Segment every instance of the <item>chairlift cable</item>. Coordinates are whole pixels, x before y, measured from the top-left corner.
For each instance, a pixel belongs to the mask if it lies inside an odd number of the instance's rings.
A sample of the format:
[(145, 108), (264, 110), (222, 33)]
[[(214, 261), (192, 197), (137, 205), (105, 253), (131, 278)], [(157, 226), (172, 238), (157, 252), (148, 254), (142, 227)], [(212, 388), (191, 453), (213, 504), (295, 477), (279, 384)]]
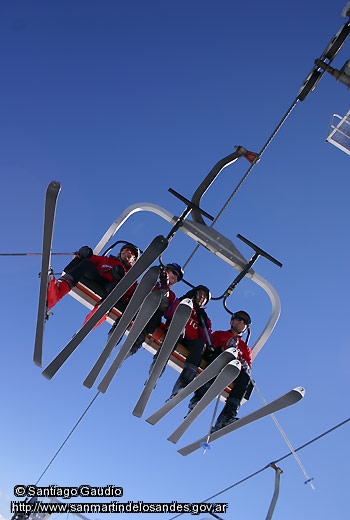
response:
[[(254, 167), (259, 161), (261, 157), (271, 143), (274, 138), (293, 110), (298, 102), (298, 98), (296, 98), (286, 112), (262, 148), (258, 155), (257, 159), (253, 161), (246, 172), (222, 207), (217, 215), (209, 226), (209, 227), (213, 227), (218, 220), (221, 216), (231, 201), (243, 184), (251, 172)], [(189, 263), (201, 245), (197, 244), (192, 252), (186, 261), (183, 266), (185, 268)]]
[[(209, 227), (213, 227), (218, 220), (251, 172), (252, 170), (268, 147), (299, 101), (304, 101), (309, 94), (313, 91), (324, 73), (324, 71), (320, 72), (319, 68), (315, 65), (303, 83), (295, 99), (286, 112), (256, 158), (251, 164), (247, 171), (212, 222)], [(329, 44), (321, 56), (321, 58), (325, 57), (330, 64), (344, 44), (349, 34), (349, 21), (344, 24), (344, 25), (331, 40)], [(186, 267), (200, 246), (197, 243), (197, 245), (183, 266)], [(344, 17), (349, 16), (350, 11), (344, 8)]]
[[(42, 253), (0, 253), (0, 256), (42, 256)], [(72, 256), (76, 253), (72, 252), (54, 252), (50, 254), (56, 256)]]

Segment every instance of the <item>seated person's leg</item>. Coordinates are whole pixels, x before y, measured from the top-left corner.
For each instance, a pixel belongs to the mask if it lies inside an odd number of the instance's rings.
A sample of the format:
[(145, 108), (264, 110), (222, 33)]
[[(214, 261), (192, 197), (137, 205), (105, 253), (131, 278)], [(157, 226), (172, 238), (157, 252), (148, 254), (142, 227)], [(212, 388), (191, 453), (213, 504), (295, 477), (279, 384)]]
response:
[(202, 339), (190, 340), (185, 338), (181, 341), (185, 347), (189, 349), (190, 352), (185, 362), (184, 367), (173, 388), (170, 398), (174, 397), (181, 389), (186, 387), (195, 377), (197, 374), (198, 370), (202, 357), (203, 350), (205, 345)]
[(72, 280), (74, 286), (84, 277), (90, 280), (95, 281), (104, 285), (106, 281), (101, 275), (98, 270), (96, 266), (88, 259), (82, 259), (78, 264), (66, 273)]
[(49, 310), (55, 305), (85, 276), (92, 276), (94, 280), (95, 278), (102, 279), (95, 265), (87, 259), (85, 259), (78, 262), (74, 262), (74, 266), (70, 269), (62, 276), (57, 281), (55, 278), (51, 278), (48, 284), (47, 295), (47, 303)]
[(248, 373), (242, 370), (237, 378), (234, 383), (234, 386), (229, 395), (226, 401), (226, 403), (223, 409), (219, 415), (215, 425), (212, 431), (215, 431), (233, 422), (238, 419), (236, 417), (245, 393), (249, 385), (250, 377)]

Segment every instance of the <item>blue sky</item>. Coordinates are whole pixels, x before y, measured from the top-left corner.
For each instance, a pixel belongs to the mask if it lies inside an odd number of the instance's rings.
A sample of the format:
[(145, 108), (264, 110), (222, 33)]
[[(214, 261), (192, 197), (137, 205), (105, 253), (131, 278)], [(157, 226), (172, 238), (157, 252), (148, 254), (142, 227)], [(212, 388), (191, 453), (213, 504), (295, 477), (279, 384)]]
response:
[[(258, 152), (295, 98), (313, 63), (345, 20), (339, 16), (346, 1), (281, 3), (274, 0), (238, 4), (225, 0), (219, 2), (103, 1), (24, 2), (15, 0), (0, 6), (2, 91), (1, 104), (1, 189), (2, 252), (40, 252), (44, 194), (50, 180), (62, 182), (53, 241), (53, 251), (73, 251), (83, 244), (95, 245), (109, 226), (126, 207), (137, 202), (153, 202), (178, 215), (184, 206), (167, 191), (169, 186), (189, 198), (213, 165), (239, 145)], [(271, 400), (300, 384), (307, 389), (304, 401), (276, 415), (293, 446), (298, 447), (349, 417), (347, 386), (350, 359), (348, 342), (348, 238), (350, 171), (349, 156), (325, 142), (331, 116), (349, 111), (349, 90), (326, 74), (306, 101), (298, 104), (215, 227), (250, 257), (251, 251), (234, 238), (239, 232), (283, 263), (282, 270), (261, 258), (255, 269), (275, 287), (281, 300), (282, 314), (274, 332), (255, 362), (253, 376), (266, 400)], [(123, 486), (123, 501), (168, 502), (200, 502), (286, 454), (289, 450), (270, 417), (215, 442), (211, 451), (182, 458), (166, 439), (185, 414), (186, 404), (154, 427), (130, 414), (145, 382), (151, 357), (144, 350), (125, 363), (105, 395), (100, 395), (63, 449), (42, 477), (40, 485), (78, 486), (82, 484)], [(8, 520), (14, 485), (35, 483), (97, 391), (81, 384), (106, 341), (107, 324), (92, 333), (52, 381), (44, 379), (32, 359), (39, 281), (40, 257), (1, 257), (3, 308), (2, 314), (0, 519)], [(348, 508), (349, 449), (347, 424), (298, 453), (307, 472), (314, 480), (315, 490), (304, 484), (305, 477), (292, 456), (282, 462), (281, 491), (274, 516), (288, 520), (312, 518), (345, 518)], [(216, 498), (230, 506), (223, 518), (264, 519), (273, 493), (274, 473), (271, 468)], [(58, 305), (46, 328), (44, 361), (47, 365), (81, 325), (87, 310), (69, 297)], [(237, 274), (201, 250), (189, 264), (185, 276), (193, 283), (206, 283), (215, 295), (220, 295)], [(231, 310), (246, 309), (253, 316), (252, 343), (259, 335), (270, 311), (268, 299), (256, 286), (245, 280), (227, 301)], [(202, 199), (202, 207), (215, 216), (249, 166), (243, 159), (226, 169)], [(144, 249), (155, 235), (168, 233), (169, 225), (150, 215), (134, 217), (117, 238), (131, 240)], [(165, 401), (177, 376), (169, 367), (159, 382), (146, 411), (145, 418)], [(163, 258), (184, 264), (195, 244), (180, 235), (173, 240)], [(179, 442), (179, 448), (205, 434), (212, 414), (208, 409)], [(228, 316), (219, 302), (212, 302), (206, 307), (216, 329), (228, 328)], [(349, 40), (332, 63), (338, 70), (349, 57)], [(240, 412), (247, 413), (262, 405), (256, 393)], [(57, 256), (52, 262), (57, 273), (69, 260)], [(176, 290), (180, 296), (185, 288), (179, 285)]]

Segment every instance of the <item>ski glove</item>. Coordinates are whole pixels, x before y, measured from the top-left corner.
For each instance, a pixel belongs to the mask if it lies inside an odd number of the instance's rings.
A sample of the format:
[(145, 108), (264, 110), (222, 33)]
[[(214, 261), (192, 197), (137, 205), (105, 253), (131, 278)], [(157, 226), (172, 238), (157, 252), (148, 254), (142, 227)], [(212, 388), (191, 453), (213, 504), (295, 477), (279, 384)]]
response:
[(82, 246), (78, 251), (73, 254), (77, 255), (80, 259), (86, 259), (91, 257), (92, 255), (93, 257), (93, 250), (88, 246)]
[(231, 347), (233, 347), (238, 348), (239, 338), (239, 336), (236, 336), (231, 338), (227, 341), (225, 349)]
[(120, 265), (116, 265), (111, 268), (110, 273), (114, 279), (114, 280), (119, 281), (122, 279), (125, 274), (124, 268)]
[(204, 309), (199, 307), (197, 306), (199, 305), (194, 304), (194, 307), (196, 311), (198, 318), (199, 318), (203, 319), (206, 324), (207, 319), (207, 315)]
[(245, 371), (246, 371), (249, 375), (251, 370), (249, 365), (248, 363), (245, 359), (241, 358), (239, 358), (239, 360), (241, 364), (241, 369)]

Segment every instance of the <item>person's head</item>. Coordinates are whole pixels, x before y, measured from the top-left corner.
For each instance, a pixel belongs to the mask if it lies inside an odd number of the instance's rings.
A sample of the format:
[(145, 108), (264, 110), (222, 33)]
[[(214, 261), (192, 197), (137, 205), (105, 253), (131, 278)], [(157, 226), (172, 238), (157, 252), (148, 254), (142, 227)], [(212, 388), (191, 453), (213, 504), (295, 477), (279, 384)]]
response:
[(126, 243), (121, 247), (119, 255), (121, 260), (127, 265), (131, 267), (133, 266), (138, 258), (140, 253), (138, 247), (131, 243)]
[(187, 292), (184, 296), (185, 297), (192, 299), (199, 307), (203, 307), (208, 303), (211, 298), (211, 294), (210, 291), (207, 286), (202, 285), (198, 285)]
[(241, 310), (236, 312), (232, 314), (230, 322), (230, 325), (231, 331), (239, 335), (241, 335), (248, 329), (251, 324), (251, 319), (249, 315), (246, 311)]
[(196, 303), (197, 303), (199, 307), (203, 307), (209, 302), (211, 298), (211, 294), (209, 289), (205, 286), (204, 285), (200, 285), (195, 288), (196, 291), (195, 296)]
[(184, 273), (184, 272), (181, 266), (177, 263), (173, 262), (174, 263), (170, 263), (166, 264), (165, 269), (168, 273), (169, 285), (172, 286), (177, 282), (182, 280)]

